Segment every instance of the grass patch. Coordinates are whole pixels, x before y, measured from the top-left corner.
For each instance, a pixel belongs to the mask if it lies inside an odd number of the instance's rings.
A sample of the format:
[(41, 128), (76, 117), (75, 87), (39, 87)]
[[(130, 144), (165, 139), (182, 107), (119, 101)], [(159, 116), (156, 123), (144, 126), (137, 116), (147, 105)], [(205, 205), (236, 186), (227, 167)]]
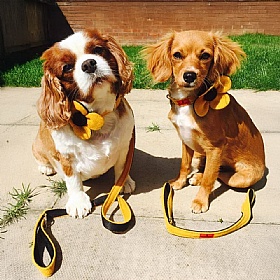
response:
[(280, 90), (280, 74), (279, 76), (280, 68), (280, 36), (276, 36), (259, 34), (246, 34), (239, 36), (231, 36), (232, 40), (239, 42), (242, 46), (244, 50), (247, 55), (247, 59), (243, 63), (241, 69), (232, 77), (233, 87), (236, 89), (246, 88), (250, 89), (263, 90)]
[[(7, 232), (6, 227), (11, 224), (17, 222), (21, 219), (24, 218), (30, 208), (28, 207), (31, 202), (33, 197), (39, 194), (38, 192), (35, 192), (35, 189), (31, 189), (29, 184), (26, 188), (22, 183), (22, 189), (17, 189), (13, 188), (13, 189), (9, 194), (14, 203), (8, 203), (8, 206), (1, 208), (0, 210), (4, 214), (0, 217), (0, 239), (4, 239), (1, 235)], [(67, 189), (65, 181), (61, 180), (55, 180), (49, 179), (51, 186), (41, 186), (46, 187), (53, 193), (56, 198), (54, 205), (60, 199), (67, 193)]]
[(42, 65), (42, 61), (38, 58), (32, 60), (20, 65), (18, 64), (15, 65), (11, 68), (5, 71), (1, 72), (0, 73), (0, 79), (2, 86), (21, 87), (39, 87), (41, 82), (41, 79), (43, 74)]
[[(8, 192), (12, 199), (13, 199), (14, 203), (9, 203), (7, 207), (5, 207), (0, 211), (4, 212), (3, 216), (0, 219), (0, 230), (13, 223), (24, 217), (29, 209), (29, 204), (32, 200), (32, 198), (38, 193), (34, 193), (35, 189), (31, 189), (29, 184), (26, 188), (22, 183), (22, 189), (16, 189), (14, 188), (12, 192)], [(1, 231), (2, 234), (5, 231)]]
[[(230, 36), (233, 40), (239, 42), (242, 46), (247, 55), (247, 59), (243, 63), (241, 69), (232, 77), (233, 85), (233, 89), (238, 89), (245, 88), (259, 90), (280, 90), (280, 65), (280, 36), (276, 36), (259, 34), (244, 34), (246, 35)], [(39, 58), (35, 59), (23, 64), (14, 66), (10, 69), (4, 70), (0, 73), (0, 86), (11, 86), (36, 87), (40, 86), (41, 78), (43, 74), (42, 69), (42, 63)], [(168, 83), (163, 83), (155, 84), (146, 68), (146, 63), (141, 57), (139, 53), (142, 48), (141, 46), (124, 46), (124, 49), (130, 59), (134, 64), (134, 88), (141, 89), (166, 89)]]

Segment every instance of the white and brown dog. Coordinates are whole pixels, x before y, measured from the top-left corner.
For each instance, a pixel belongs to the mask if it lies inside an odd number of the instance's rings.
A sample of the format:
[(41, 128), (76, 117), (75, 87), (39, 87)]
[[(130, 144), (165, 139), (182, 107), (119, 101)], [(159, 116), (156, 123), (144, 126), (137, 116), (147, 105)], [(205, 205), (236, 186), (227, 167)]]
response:
[[(174, 189), (180, 189), (186, 184), (188, 176), (190, 184), (200, 186), (199, 190), (191, 206), (193, 213), (207, 212), (209, 205), (209, 195), (213, 188), (215, 180), (219, 178), (230, 187), (241, 188), (246, 188), (254, 184), (261, 179), (264, 174), (265, 166), (264, 148), (261, 134), (255, 126), (247, 113), (228, 92), (230, 80), (226, 76), (234, 73), (240, 65), (241, 59), (246, 56), (238, 44), (218, 33), (198, 31), (171, 32), (157, 43), (147, 47), (142, 51), (146, 59), (148, 68), (157, 82), (163, 82), (171, 79), (171, 83), (168, 96), (171, 103), (171, 110), (169, 114), (169, 118), (176, 128), (182, 143), (182, 159), (180, 172), (177, 178), (169, 182)], [(196, 174), (192, 173), (191, 163), (200, 170)]]
[[(134, 119), (132, 110), (123, 96), (131, 91), (133, 77), (132, 66), (123, 50), (112, 37), (103, 35), (96, 30), (86, 30), (74, 34), (62, 41), (57, 43), (43, 53), (42, 58), (44, 62), (44, 75), (42, 81), (42, 92), (37, 104), (38, 111), (41, 121), (38, 134), (33, 145), (33, 153), (38, 162), (40, 171), (47, 175), (58, 173), (65, 180), (69, 197), (66, 207), (67, 212), (70, 216), (82, 218), (90, 212), (92, 207), (89, 196), (83, 190), (83, 181), (101, 175), (114, 166), (116, 182), (123, 171), (134, 127)], [(122, 192), (129, 193), (135, 190), (135, 182), (128, 176)]]

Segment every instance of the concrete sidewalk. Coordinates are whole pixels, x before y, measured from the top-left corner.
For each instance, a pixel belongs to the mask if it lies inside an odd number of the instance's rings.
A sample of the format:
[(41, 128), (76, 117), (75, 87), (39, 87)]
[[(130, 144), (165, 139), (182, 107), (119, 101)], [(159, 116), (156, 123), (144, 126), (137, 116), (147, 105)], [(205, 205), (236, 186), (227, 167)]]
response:
[[(279, 209), (280, 139), (280, 92), (230, 91), (248, 111), (264, 138), (268, 173), (266, 177), (257, 187), (255, 204), (253, 208), (253, 218), (250, 224), (234, 233), (220, 238), (199, 240), (182, 238), (170, 235), (165, 228), (161, 206), (161, 188), (164, 182), (176, 176), (180, 166), (181, 146), (177, 133), (167, 118), (169, 103), (165, 97), (166, 91), (133, 90), (127, 97), (134, 111), (136, 122), (136, 148), (131, 175), (137, 185), (136, 191), (127, 199), (135, 215), (135, 226), (125, 234), (113, 234), (102, 226), (99, 208), (83, 220), (64, 217), (56, 220), (52, 227), (52, 231), (61, 248), (59, 267), (51, 279), (132, 279), (198, 279), (224, 280), (247, 279), (262, 280), (280, 279), (279, 263), (280, 259), (280, 220)], [(0, 279), (45, 279), (32, 264), (30, 242), (31, 244), (34, 226), (42, 210), (53, 206), (56, 197), (47, 189), (38, 187), (44, 185), (50, 185), (49, 181), (37, 171), (37, 166), (31, 152), (31, 146), (37, 132), (39, 121), (35, 105), (41, 88), (0, 88), (0, 209), (6, 207), (11, 200), (9, 193), (13, 189), (30, 184), (39, 194), (33, 198), (27, 217), (6, 228), (7, 233), (0, 233), (0, 258), (1, 262)], [(245, 198), (245, 193), (231, 190), (217, 184), (208, 213), (195, 215), (191, 213), (189, 207), (197, 189), (191, 186), (175, 193), (174, 216), (179, 226), (202, 230), (212, 230), (228, 226), (240, 217), (241, 206)], [(101, 193), (109, 191), (113, 183), (113, 173), (109, 172), (98, 179), (85, 182), (85, 187), (92, 198)], [(146, 128), (154, 123), (158, 124), (161, 132), (146, 132)], [(67, 196), (56, 202), (55, 208), (64, 208)]]

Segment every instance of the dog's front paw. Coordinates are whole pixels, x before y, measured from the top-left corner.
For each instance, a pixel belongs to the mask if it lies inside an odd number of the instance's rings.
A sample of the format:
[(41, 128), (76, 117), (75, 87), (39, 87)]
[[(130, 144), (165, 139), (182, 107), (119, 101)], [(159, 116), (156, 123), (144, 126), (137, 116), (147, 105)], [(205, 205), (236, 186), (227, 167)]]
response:
[(123, 187), (121, 192), (124, 193), (130, 193), (134, 192), (135, 188), (136, 188), (135, 181), (131, 179), (131, 178), (129, 175)]
[(69, 216), (70, 215), (72, 217), (77, 217), (82, 218), (88, 215), (91, 211), (92, 205), (90, 201), (90, 199), (88, 195), (82, 191), (80, 191), (75, 193), (74, 193), (70, 196), (66, 205), (66, 210)]
[(186, 178), (181, 179), (180, 177), (179, 179), (175, 180), (174, 179), (169, 181), (170, 186), (175, 190), (179, 190), (183, 188), (186, 184)]
[(197, 214), (206, 212), (207, 211), (209, 207), (208, 203), (208, 199), (207, 201), (202, 201), (198, 199), (194, 199), (192, 203), (191, 208), (192, 212)]
[(43, 174), (48, 176), (55, 175), (56, 173), (55, 169), (50, 165), (46, 165), (40, 164), (38, 167), (39, 172)]

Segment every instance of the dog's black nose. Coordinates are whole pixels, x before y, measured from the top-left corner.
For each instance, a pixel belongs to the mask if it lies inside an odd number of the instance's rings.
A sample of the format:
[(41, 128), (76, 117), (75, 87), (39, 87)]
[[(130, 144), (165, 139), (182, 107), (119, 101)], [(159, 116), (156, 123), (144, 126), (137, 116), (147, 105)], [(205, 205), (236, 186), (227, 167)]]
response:
[(90, 73), (94, 73), (96, 70), (97, 69), (96, 62), (94, 59), (88, 59), (83, 62), (81, 67), (83, 72)]
[(183, 78), (185, 82), (189, 83), (189, 84), (194, 82), (195, 81), (197, 76), (195, 72), (186, 72), (183, 74)]

